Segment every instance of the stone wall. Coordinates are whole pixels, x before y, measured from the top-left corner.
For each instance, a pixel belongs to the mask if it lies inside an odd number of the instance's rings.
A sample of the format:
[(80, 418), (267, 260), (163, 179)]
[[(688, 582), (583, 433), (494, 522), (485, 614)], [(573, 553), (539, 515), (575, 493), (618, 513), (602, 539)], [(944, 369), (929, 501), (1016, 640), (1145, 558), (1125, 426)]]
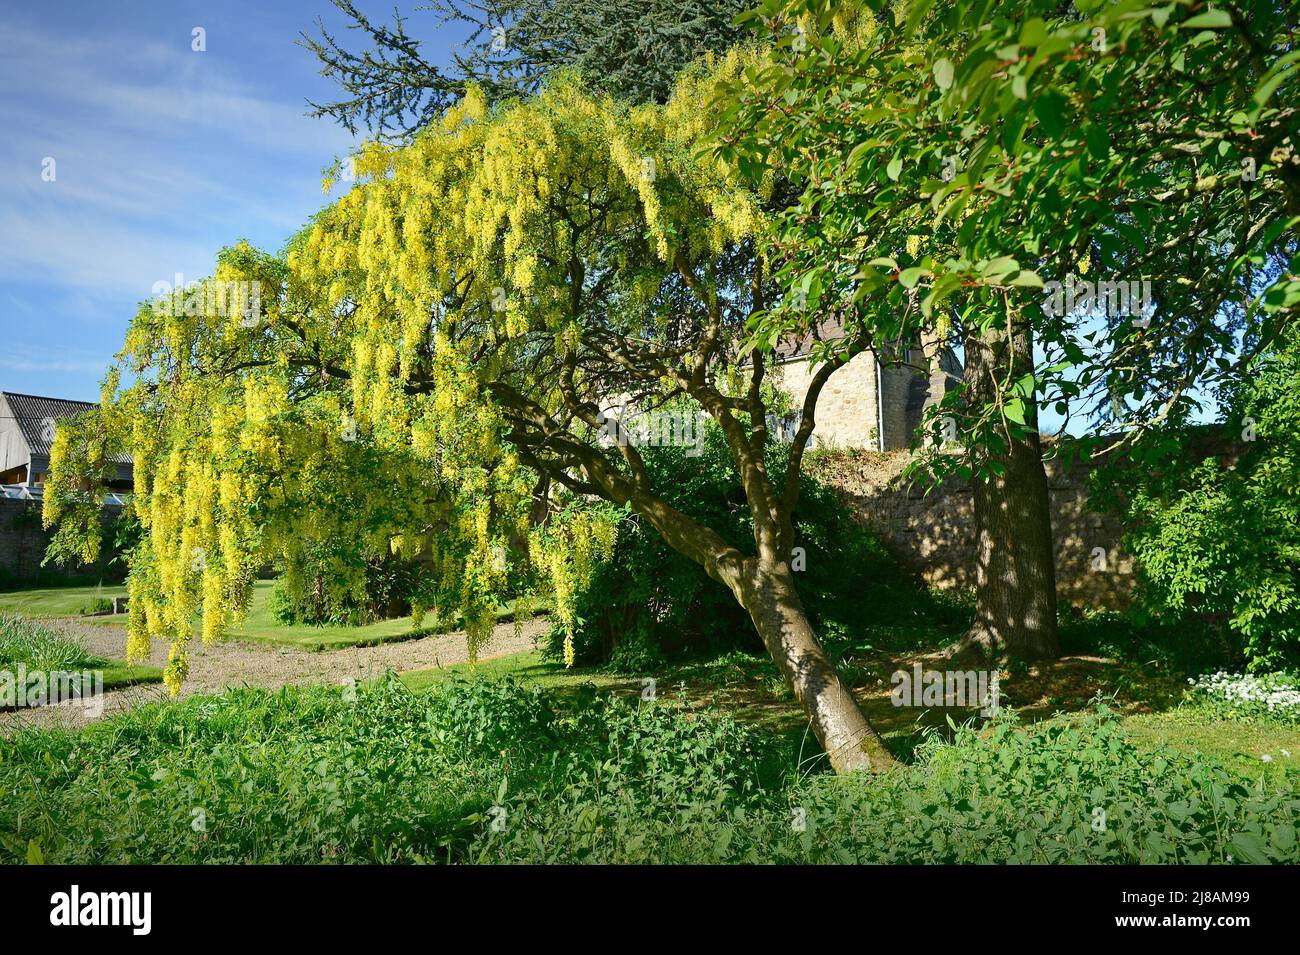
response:
[[(907, 451), (881, 453), (864, 451), (817, 457), (810, 465), (814, 476), (835, 486), (859, 520), (878, 531), (899, 559), (937, 588), (974, 589), (975, 551), (972, 493), (968, 482), (953, 479), (926, 494), (922, 488), (904, 486), (899, 477), (908, 460)], [(1124, 530), (1118, 517), (1086, 510), (1088, 466), (1075, 464), (1067, 472), (1055, 461), (1047, 462), (1059, 600), (1093, 607), (1122, 608), (1129, 602), (1134, 582), (1132, 560), (1118, 549)]]
[[(859, 447), (878, 448), (876, 373), (873, 353), (864, 352), (855, 356), (843, 367), (833, 373), (823, 389), (817, 404), (814, 443), (817, 447), (848, 448)], [(801, 407), (814, 371), (803, 357), (779, 363), (774, 370), (780, 387), (790, 395), (796, 409)]]
[[(907, 352), (907, 363), (886, 363), (878, 368), (873, 351), (862, 352), (830, 376), (820, 395), (816, 411), (817, 423), (813, 438), (813, 447), (844, 449), (897, 450), (909, 447), (926, 409), (945, 394), (960, 377), (961, 367), (954, 356), (935, 336), (928, 336), (919, 347)], [(805, 357), (784, 360), (775, 367), (773, 378), (791, 398), (796, 409), (801, 407), (813, 374)]]
[[(41, 524), (41, 502), (5, 498), (0, 498), (0, 584), (37, 584), (71, 576), (120, 580), (123, 575), (119, 567), (107, 567), (114, 554), (110, 542), (110, 535), (106, 533), (101, 559), (93, 566), (60, 568), (52, 566), (41, 567), (52, 532), (44, 529)], [(107, 527), (120, 513), (121, 507), (105, 507), (102, 519)]]

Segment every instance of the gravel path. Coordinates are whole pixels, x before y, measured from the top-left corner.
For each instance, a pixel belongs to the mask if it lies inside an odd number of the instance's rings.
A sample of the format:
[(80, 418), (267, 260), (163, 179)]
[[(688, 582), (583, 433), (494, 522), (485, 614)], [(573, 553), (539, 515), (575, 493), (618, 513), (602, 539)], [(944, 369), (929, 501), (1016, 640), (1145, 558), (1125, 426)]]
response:
[[(350, 679), (362, 681), (378, 677), (390, 669), (398, 672), (443, 667), (467, 661), (465, 633), (455, 632), (367, 647), (355, 647), (316, 652), (237, 642), (221, 642), (205, 647), (197, 639), (190, 649), (190, 674), (180, 693), (183, 697), (197, 693), (218, 693), (229, 687), (245, 685), (271, 689), (290, 684), (346, 683)], [(35, 725), (78, 726), (152, 700), (167, 699), (167, 690), (157, 683), (105, 692), (102, 709), (76, 706), (43, 707), (0, 713), (0, 733)], [(93, 655), (120, 660), (125, 657), (126, 633), (122, 626), (90, 625), (71, 619), (42, 620), (43, 624), (83, 643)], [(487, 644), (480, 648), (479, 658), (483, 660), (532, 649), (549, 622), (545, 616), (525, 621), (521, 633), (516, 633), (514, 622), (499, 624)], [(150, 664), (165, 667), (168, 647), (166, 641), (155, 641)]]

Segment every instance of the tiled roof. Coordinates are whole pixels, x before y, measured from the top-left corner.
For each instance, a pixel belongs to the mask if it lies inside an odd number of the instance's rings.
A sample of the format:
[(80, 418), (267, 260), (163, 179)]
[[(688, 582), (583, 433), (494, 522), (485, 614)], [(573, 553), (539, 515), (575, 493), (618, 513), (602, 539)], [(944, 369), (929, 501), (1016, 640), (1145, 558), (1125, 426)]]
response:
[[(46, 422), (75, 417), (98, 406), (93, 403), (7, 392), (1, 392), (32, 455), (49, 456), (53, 434), (46, 426)], [(133, 461), (128, 454), (114, 457), (114, 463), (129, 464)]]

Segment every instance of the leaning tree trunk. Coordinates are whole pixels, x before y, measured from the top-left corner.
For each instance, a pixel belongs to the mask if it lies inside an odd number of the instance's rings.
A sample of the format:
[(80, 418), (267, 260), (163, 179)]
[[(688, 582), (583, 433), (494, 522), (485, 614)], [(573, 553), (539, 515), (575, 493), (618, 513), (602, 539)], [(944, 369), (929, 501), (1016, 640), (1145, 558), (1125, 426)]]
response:
[(750, 615), (773, 661), (808, 713), (813, 730), (837, 773), (882, 770), (894, 762), (879, 736), (868, 723), (851, 692), (837, 672), (815, 634), (798, 595), (789, 566), (782, 564), (773, 569), (764, 569), (754, 560), (747, 575), (737, 584), (737, 597)]
[[(974, 625), (957, 648), (957, 653), (978, 648), (993, 656), (1004, 654), (1029, 659), (1059, 657), (1053, 541), (1048, 484), (1042, 460), (1037, 421), (1036, 395), (1030, 394), (1025, 418), (1027, 433), (1019, 435), (998, 429), (1006, 449), (991, 459), (1002, 472), (972, 479), (976, 549), (977, 604)], [(1032, 340), (1027, 327), (1017, 323), (1010, 328), (990, 328), (970, 337), (965, 351), (973, 398), (982, 403), (991, 401), (1000, 382), (1018, 381), (1033, 371)]]

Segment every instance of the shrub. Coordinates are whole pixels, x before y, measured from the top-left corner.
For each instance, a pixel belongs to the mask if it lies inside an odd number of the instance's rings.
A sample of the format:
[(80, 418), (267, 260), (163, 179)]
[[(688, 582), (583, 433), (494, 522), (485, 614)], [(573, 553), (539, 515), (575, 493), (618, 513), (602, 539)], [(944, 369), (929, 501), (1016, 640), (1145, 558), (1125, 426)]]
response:
[(111, 613), (113, 609), (113, 601), (105, 597), (97, 597), (89, 604), (82, 608), (81, 615), (93, 615), (105, 613)]
[(634, 792), (593, 774), (573, 782), (563, 799), (544, 803), (531, 793), (519, 799), (518, 828), (479, 834), (472, 850), (476, 859), (518, 862), (673, 863), (1147, 863), (1292, 862), (1300, 860), (1295, 828), (1300, 799), (1292, 790), (1270, 791), (1235, 778), (1211, 761), (1167, 750), (1139, 750), (1127, 740), (1114, 718), (1104, 709), (1085, 719), (1023, 730), (1006, 719), (982, 730), (960, 726), (950, 742), (933, 737), (916, 749), (917, 764), (877, 777), (817, 776), (773, 796), (730, 802), (697, 790), (691, 804), (655, 814)]
[(1184, 434), (1161, 467), (1145, 468), (1136, 482), (1128, 517), (1133, 529), (1127, 542), (1138, 561), (1143, 609), (1163, 620), (1202, 619), (1219, 624), (1232, 639), (1237, 657), (1257, 672), (1300, 661), (1300, 497), (1294, 493), (1300, 479), (1300, 335), (1293, 330), (1273, 349), (1263, 354), (1239, 386), (1224, 393), (1226, 420), (1245, 439), (1240, 448), (1188, 467), (1182, 464), (1197, 432)]
[[(714, 656), (732, 651), (765, 652), (751, 621), (727, 587), (709, 578), (699, 565), (670, 548), (639, 516), (626, 514), (611, 558), (597, 564), (588, 587), (576, 597), (578, 624), (574, 639), (576, 661), (587, 664), (608, 664), (622, 672), (645, 673), (666, 662)], [(800, 593), (813, 624), (827, 648), (839, 653), (865, 645), (867, 626), (906, 628), (961, 625), (945, 599), (931, 595), (909, 574), (903, 570), (873, 533), (856, 523), (832, 489), (804, 475), (795, 516), (796, 542), (804, 557), (795, 567)], [(681, 447), (644, 447), (639, 449), (655, 484), (662, 488), (667, 503), (714, 529), (742, 551), (753, 551), (752, 521), (719, 428), (708, 425), (701, 455), (691, 456)], [(543, 642), (548, 658), (562, 660), (564, 632), (557, 626)], [(788, 447), (773, 443), (768, 449), (770, 473), (781, 473)], [(932, 629), (923, 638), (933, 640)]]
[(12, 670), (21, 664), (29, 671), (56, 672), (78, 670), (98, 661), (89, 656), (84, 646), (39, 624), (18, 616), (0, 614), (0, 669)]
[(60, 863), (279, 862), (347, 861), (354, 862), (444, 861), (464, 858), (473, 834), (491, 823), (491, 808), (510, 792), (558, 794), (585, 774), (620, 779), (652, 804), (688, 800), (702, 792), (753, 790), (755, 767), (770, 764), (755, 752), (763, 748), (729, 719), (679, 716), (667, 705), (633, 703), (585, 694), (559, 711), (539, 690), (507, 681), (449, 682), (428, 695), (411, 695), (394, 678), (357, 690), (354, 699), (334, 688), (239, 689), (219, 696), (149, 705), (81, 731), (28, 730), (0, 744), (0, 860), (20, 861), (34, 842), (47, 861)]

